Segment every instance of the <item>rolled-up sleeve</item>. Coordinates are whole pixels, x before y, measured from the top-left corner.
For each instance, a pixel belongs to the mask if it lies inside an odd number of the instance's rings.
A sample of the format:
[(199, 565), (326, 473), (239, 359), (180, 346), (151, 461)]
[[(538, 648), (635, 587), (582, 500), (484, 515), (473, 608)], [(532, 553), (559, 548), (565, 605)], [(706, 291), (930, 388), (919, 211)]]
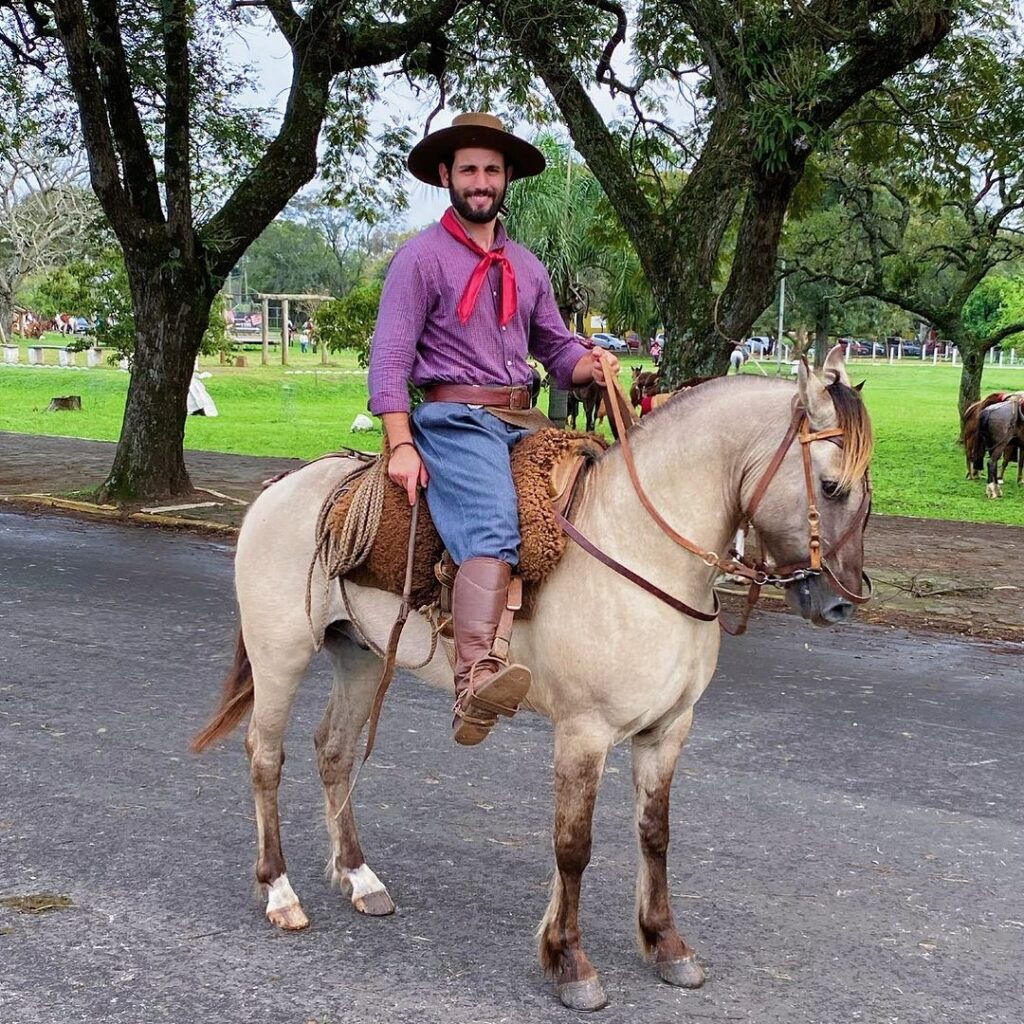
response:
[(550, 374), (556, 386), (564, 391), (573, 388), (572, 374), (578, 362), (589, 350), (568, 331), (558, 308), (546, 271), (540, 268), (544, 278), (539, 284), (539, 294), (531, 320), (529, 343), (529, 353), (539, 360)]
[(419, 259), (409, 246), (397, 250), (387, 271), (370, 351), (368, 382), (370, 412), (377, 415), (395, 412), (409, 412), (410, 404), (407, 385), (416, 356), (417, 347), (425, 326), (428, 306), (427, 291)]

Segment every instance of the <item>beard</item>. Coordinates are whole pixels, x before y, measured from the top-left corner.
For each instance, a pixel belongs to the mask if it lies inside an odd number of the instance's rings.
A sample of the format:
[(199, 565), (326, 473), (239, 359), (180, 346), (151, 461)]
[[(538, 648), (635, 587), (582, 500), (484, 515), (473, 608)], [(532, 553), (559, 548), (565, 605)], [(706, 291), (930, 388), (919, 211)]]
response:
[[(497, 191), (489, 189), (472, 189), (465, 192), (458, 192), (453, 186), (449, 186), (450, 201), (456, 212), (469, 223), (485, 224), (495, 220), (503, 204), (507, 190), (507, 184)], [(491, 201), (489, 205), (485, 207), (471, 206), (470, 199), (474, 197), (489, 197)]]

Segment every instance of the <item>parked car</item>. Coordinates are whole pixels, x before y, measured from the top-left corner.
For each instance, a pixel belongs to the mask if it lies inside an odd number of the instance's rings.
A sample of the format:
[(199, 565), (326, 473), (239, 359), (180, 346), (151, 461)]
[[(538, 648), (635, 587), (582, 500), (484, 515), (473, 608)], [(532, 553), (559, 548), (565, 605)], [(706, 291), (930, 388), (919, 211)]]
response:
[(922, 355), (922, 345), (913, 341), (903, 341), (902, 346), (902, 353), (904, 357), (915, 357), (920, 358)]
[(843, 338), (838, 340), (846, 349), (847, 356), (860, 356), (869, 357), (873, 354), (878, 355), (885, 355), (885, 348), (881, 343), (866, 339)]
[(628, 348), (627, 344), (621, 339), (613, 335), (606, 333), (597, 333), (592, 336), (591, 340), (595, 345), (609, 350), (627, 352)]
[(756, 357), (770, 355), (772, 351), (772, 339), (767, 336), (751, 336), (745, 346), (745, 347), (750, 354)]

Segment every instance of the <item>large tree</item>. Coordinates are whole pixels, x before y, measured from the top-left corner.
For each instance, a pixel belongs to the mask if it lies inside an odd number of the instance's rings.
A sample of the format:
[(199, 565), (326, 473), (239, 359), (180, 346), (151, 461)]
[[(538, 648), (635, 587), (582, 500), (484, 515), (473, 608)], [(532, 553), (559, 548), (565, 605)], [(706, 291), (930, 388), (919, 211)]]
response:
[(1024, 54), (1014, 32), (997, 30), (947, 46), (950, 60), (864, 103), (833, 153), (819, 165), (820, 197), (818, 208), (793, 223), (786, 247), (787, 265), (845, 299), (870, 295), (936, 327), (940, 335), (955, 342), (963, 359), (958, 403), (961, 411), (979, 398), (986, 352), (1024, 329), (1024, 319), (1008, 314), (1017, 308), (1004, 289), (984, 284), (1024, 260), (1024, 159), (1019, 142), (1024, 135)]
[[(411, 0), (380, 4), (342, 0), (315, 0), (298, 11), (289, 0), (143, 0), (0, 0), (0, 45), (6, 48), (0, 70), (7, 100), (29, 110), (43, 99), (59, 111), (63, 100), (76, 111), (89, 160), (91, 184), (124, 253), (136, 322), (135, 354), (121, 435), (103, 495), (125, 498), (184, 493), (191, 489), (183, 458), (186, 393), (214, 296), (245, 250), (317, 170), (320, 131), (329, 117), (334, 127), (328, 141), (335, 153), (368, 145), (367, 109), (377, 94), (377, 78), (367, 70), (399, 58), (433, 36), (457, 8), (460, 0)], [(292, 75), (287, 104), (276, 130), (265, 129), (266, 118), (243, 104), (250, 78), (227, 63), (228, 37), (250, 15), (245, 8), (262, 8), (291, 49)], [(5, 116), (0, 130), (10, 130), (13, 120)]]
[[(968, 4), (933, 0), (874, 0), (870, 2), (750, 0), (727, 2), (668, 0), (627, 8), (612, 0), (507, 0), (485, 3), (507, 46), (544, 82), (584, 159), (603, 187), (633, 245), (658, 304), (670, 340), (662, 363), (671, 378), (723, 370), (732, 339), (741, 337), (771, 300), (779, 239), (786, 210), (810, 154), (827, 142), (838, 121), (866, 94), (934, 49)], [(590, 95), (599, 86), (630, 104), (624, 120), (609, 124)], [(614, 69), (628, 34), (632, 43), (632, 78), (623, 80)], [(692, 122), (665, 115), (668, 103), (690, 104)], [(722, 267), (723, 241), (731, 230), (736, 238), (730, 265)], [(533, 106), (527, 83), (521, 81), (516, 94), (526, 110)], [(452, 64), (473, 60), (454, 40)], [(595, 15), (608, 26), (603, 44), (595, 38)]]

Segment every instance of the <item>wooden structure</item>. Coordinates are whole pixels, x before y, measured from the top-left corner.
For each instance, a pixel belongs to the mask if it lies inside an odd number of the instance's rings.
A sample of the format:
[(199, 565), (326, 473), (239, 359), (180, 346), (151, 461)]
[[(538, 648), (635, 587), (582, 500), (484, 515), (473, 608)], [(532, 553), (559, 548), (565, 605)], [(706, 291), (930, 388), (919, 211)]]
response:
[[(284, 294), (256, 293), (256, 297), (261, 300), (261, 332), (262, 346), (261, 363), (266, 366), (269, 362), (269, 301), (277, 301), (281, 302), (281, 365), (288, 365), (288, 350), (290, 341), (289, 320), (289, 306), (291, 302), (303, 302), (312, 305), (314, 309), (322, 302), (331, 300), (333, 296), (305, 294)], [(320, 346), (322, 364), (327, 365), (327, 353), (325, 344)]]

